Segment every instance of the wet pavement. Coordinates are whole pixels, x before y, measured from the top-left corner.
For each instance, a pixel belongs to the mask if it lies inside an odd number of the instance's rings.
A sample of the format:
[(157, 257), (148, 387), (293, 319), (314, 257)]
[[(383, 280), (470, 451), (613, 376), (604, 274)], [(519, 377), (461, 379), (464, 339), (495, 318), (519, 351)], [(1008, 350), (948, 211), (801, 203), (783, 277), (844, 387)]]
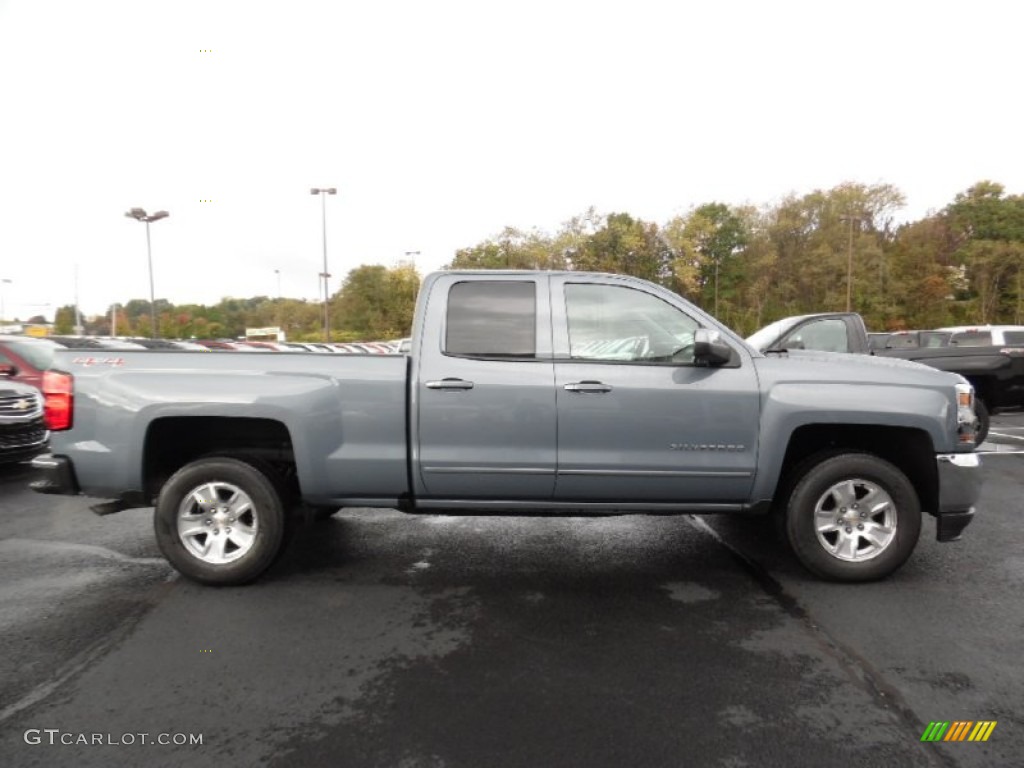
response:
[[(507, 518), (412, 516), (382, 510), (349, 510), (300, 531), (286, 555), (260, 582), (245, 588), (204, 588), (177, 578), (158, 555), (148, 509), (97, 518), (82, 500), (36, 496), (25, 489), (29, 470), (0, 468), (0, 762), (6, 766), (397, 766), (401, 768), (505, 766), (1018, 766), (1024, 742), (1024, 694), (1021, 519), (1024, 503), (1024, 414), (995, 416), (985, 460), (986, 490), (978, 517), (958, 543), (938, 544), (929, 519), (912, 560), (886, 582), (849, 586), (817, 582), (782, 549), (768, 520), (719, 517)], [(986, 743), (923, 744), (920, 735), (933, 720), (997, 721)], [(198, 738), (202, 744), (148, 743)]]

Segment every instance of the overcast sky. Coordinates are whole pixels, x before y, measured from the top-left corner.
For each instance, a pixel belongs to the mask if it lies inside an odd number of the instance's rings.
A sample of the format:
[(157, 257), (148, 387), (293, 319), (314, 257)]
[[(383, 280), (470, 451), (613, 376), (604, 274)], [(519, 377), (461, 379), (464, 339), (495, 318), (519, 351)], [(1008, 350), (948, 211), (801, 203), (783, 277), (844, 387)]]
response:
[(1021, 36), (1024, 6), (1019, 0), (809, 2), (761, 0), (570, 2), (559, 0), (380, 0), (321, 2), (0, 0), (0, 273), (7, 316), (46, 313), (74, 300), (76, 264), (80, 305), (86, 315), (149, 293), (144, 225), (123, 216), (131, 206), (171, 212), (151, 229), (156, 295), (178, 303), (214, 303), (225, 296), (277, 295), (297, 297), (316, 298), (322, 262), (321, 207), (310, 186), (335, 186), (339, 194), (327, 199), (328, 255), (332, 292), (350, 269), (365, 263), (392, 264), (414, 250), (424, 272), (509, 225), (551, 231), (591, 205), (602, 213), (622, 211), (660, 224), (702, 202), (764, 203), (849, 181), (894, 184), (908, 197), (902, 219), (919, 218), (982, 178), (1002, 182), (1010, 193), (1024, 193)]

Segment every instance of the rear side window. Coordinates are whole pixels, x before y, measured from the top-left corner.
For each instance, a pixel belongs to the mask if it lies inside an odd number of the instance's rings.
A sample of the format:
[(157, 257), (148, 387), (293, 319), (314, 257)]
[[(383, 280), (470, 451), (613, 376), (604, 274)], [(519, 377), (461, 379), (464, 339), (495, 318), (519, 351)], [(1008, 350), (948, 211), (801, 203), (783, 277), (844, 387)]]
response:
[(533, 281), (503, 281), (499, 282), (472, 281), (456, 283), (449, 291), (445, 347), (445, 354), (459, 356), (513, 358), (534, 358), (536, 354), (536, 287)]
[(1024, 345), (1024, 331), (1004, 331), (1004, 343), (1010, 345)]
[(902, 348), (916, 348), (918, 345), (917, 337), (911, 334), (893, 333), (889, 338), (885, 346), (887, 348), (897, 349)]
[(868, 333), (869, 350), (873, 350), (884, 349), (888, 346), (889, 334), (879, 333)]
[(964, 332), (954, 333), (951, 340), (951, 344), (962, 346), (988, 346), (992, 345), (992, 340), (991, 333), (987, 331), (966, 331)]
[(950, 334), (942, 332), (921, 332), (921, 346), (931, 348), (946, 346), (949, 342)]

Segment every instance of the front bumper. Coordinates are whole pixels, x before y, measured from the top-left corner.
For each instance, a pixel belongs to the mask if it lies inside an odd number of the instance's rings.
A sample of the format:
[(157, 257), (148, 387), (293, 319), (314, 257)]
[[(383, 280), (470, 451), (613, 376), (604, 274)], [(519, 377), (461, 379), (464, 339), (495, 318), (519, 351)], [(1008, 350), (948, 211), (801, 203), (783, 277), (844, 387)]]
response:
[(939, 507), (936, 513), (938, 542), (957, 541), (961, 536), (962, 532), (972, 520), (975, 513), (975, 506), (980, 498), (982, 477), (980, 457), (975, 453), (938, 454), (937, 461), (939, 484)]
[(32, 465), (39, 473), (40, 478), (30, 483), (30, 488), (37, 492), (47, 494), (72, 495), (79, 495), (81, 491), (74, 473), (71, 461), (66, 457), (49, 454), (43, 454), (33, 458)]

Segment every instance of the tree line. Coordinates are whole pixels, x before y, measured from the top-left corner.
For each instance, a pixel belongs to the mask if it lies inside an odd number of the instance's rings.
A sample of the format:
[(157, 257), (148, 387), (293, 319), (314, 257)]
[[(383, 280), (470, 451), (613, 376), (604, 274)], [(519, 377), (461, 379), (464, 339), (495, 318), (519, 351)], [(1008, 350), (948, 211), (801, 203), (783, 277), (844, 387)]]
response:
[[(916, 221), (896, 224), (895, 214), (905, 203), (903, 194), (892, 185), (847, 183), (761, 206), (706, 202), (660, 225), (623, 213), (600, 214), (592, 208), (563, 222), (555, 232), (508, 227), (497, 235), (456, 251), (447, 269), (522, 269), (602, 271), (637, 276), (664, 285), (702, 307), (744, 336), (782, 316), (850, 308), (861, 313), (872, 330), (893, 330), (979, 323), (1024, 324), (1024, 195), (1008, 195), (1001, 184), (982, 180), (958, 195), (947, 206)], [(332, 337), (338, 340), (398, 338), (409, 334), (420, 277), (411, 263), (390, 267), (366, 265), (353, 269), (330, 300)], [(322, 336), (322, 308), (319, 302), (262, 297), (223, 300), (215, 306), (157, 304), (161, 335), (174, 338), (241, 337), (246, 327), (283, 326), (291, 340), (316, 339)], [(118, 308), (118, 335), (151, 336), (148, 301), (133, 300)], [(75, 322), (72, 306), (57, 312), (57, 332), (69, 333)], [(109, 334), (110, 314), (90, 322), (87, 333)]]
[(708, 201), (659, 226), (620, 212), (601, 217), (592, 209), (567, 221), (554, 234), (508, 228), (498, 236), (457, 252), (449, 268), (507, 268), (596, 270), (634, 275), (657, 282), (690, 299), (744, 336), (780, 317), (822, 311), (842, 311), (849, 307), (861, 313), (872, 330), (892, 330), (978, 323), (1024, 323), (1024, 196), (1007, 194), (1001, 184), (983, 180), (961, 193), (943, 209), (914, 222), (895, 225), (895, 214), (904, 204), (904, 195), (892, 185), (843, 184), (760, 207)]

